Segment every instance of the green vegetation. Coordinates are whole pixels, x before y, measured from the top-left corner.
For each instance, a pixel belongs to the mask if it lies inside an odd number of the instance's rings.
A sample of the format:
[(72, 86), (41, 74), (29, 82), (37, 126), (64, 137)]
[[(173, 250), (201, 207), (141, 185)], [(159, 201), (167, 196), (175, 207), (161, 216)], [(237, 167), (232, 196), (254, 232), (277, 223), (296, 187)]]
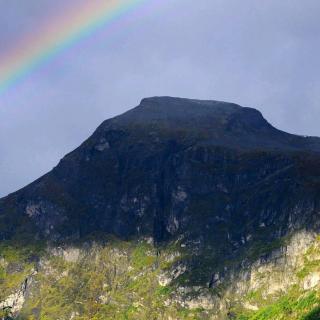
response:
[[(318, 236), (303, 256), (301, 256), (303, 263), (296, 271), (297, 283), (294, 285), (284, 294), (280, 292), (269, 296), (265, 294), (266, 290), (262, 280), (259, 287), (256, 291), (250, 291), (244, 299), (253, 305), (259, 306), (259, 310), (255, 312), (240, 308), (235, 312), (237, 320), (320, 320), (320, 292), (317, 286), (309, 290), (304, 290), (303, 287), (304, 279), (313, 272), (318, 272), (320, 269), (320, 239)], [(289, 239), (285, 239), (271, 244), (271, 248), (275, 249), (290, 241)], [(254, 246), (259, 248), (258, 243)], [(263, 252), (260, 248), (258, 252)], [(265, 275), (261, 274), (262, 279)], [(254, 250), (250, 252), (256, 252)]]
[(0, 301), (2, 301), (8, 296), (12, 293), (19, 289), (28, 276), (32, 273), (35, 268), (36, 262), (35, 257), (42, 253), (43, 248), (40, 244), (36, 243), (32, 243), (27, 245), (23, 245), (19, 242), (13, 241), (3, 241), (0, 245)]
[[(208, 320), (216, 310), (190, 309), (176, 300), (178, 287), (187, 286), (190, 279), (196, 283), (197, 279), (205, 280), (213, 264), (220, 262), (214, 260), (215, 250), (192, 257), (179, 241), (158, 249), (145, 241), (121, 241), (114, 238), (109, 238), (99, 244), (88, 240), (85, 245), (81, 244), (71, 247), (66, 246), (64, 250), (48, 249), (37, 243), (26, 246), (12, 242), (3, 242), (0, 246), (0, 293), (1, 301), (19, 289), (26, 279), (32, 279), (27, 298), (17, 320), (70, 320), (100, 320), (105, 319), (128, 320), (166, 320), (170, 319), (179, 320)], [(228, 297), (228, 301), (236, 301), (234, 306), (228, 306), (228, 319), (247, 320), (320, 320), (320, 293), (316, 290), (303, 291), (301, 284), (294, 285), (284, 294), (280, 292), (265, 296), (265, 287), (266, 275), (257, 273), (255, 278), (261, 282), (257, 288), (243, 297)], [(300, 269), (296, 270), (297, 278), (301, 281), (312, 272), (319, 270), (319, 241), (316, 241), (302, 258), (304, 262)], [(181, 275), (173, 282), (164, 286), (159, 285), (159, 276), (170, 272), (182, 262), (192, 266), (197, 260), (202, 262), (194, 268)], [(270, 251), (281, 246), (283, 241), (264, 245), (258, 244), (250, 249), (247, 255)], [(223, 298), (227, 283), (221, 282), (205, 292)], [(197, 298), (197, 291), (189, 291), (177, 299)], [(243, 302), (259, 307), (258, 312), (245, 308)], [(0, 318), (10, 319), (9, 309), (1, 311)], [(236, 262), (225, 261), (222, 263), (231, 265)]]
[(303, 279), (311, 273), (313, 272), (320, 271), (320, 240), (319, 235), (316, 239), (315, 243), (310, 247), (304, 256), (304, 262), (303, 267), (302, 269), (298, 271), (297, 276), (301, 279)]
[(320, 318), (320, 306), (318, 306), (314, 308), (304, 316), (303, 315), (302, 320), (319, 320)]
[[(144, 241), (133, 241), (127, 242), (109, 238), (109, 243), (102, 245), (92, 243), (90, 248), (78, 250), (74, 248), (66, 251), (48, 249), (48, 251), (32, 246), (21, 250), (19, 246), (7, 243), (2, 243), (1, 250), (1, 265), (0, 272), (1, 280), (0, 284), (2, 301), (11, 294), (17, 291), (28, 277), (32, 277), (32, 285), (28, 288), (29, 293), (18, 319), (23, 320), (54, 320), (58, 319), (89, 320), (114, 319), (119, 320), (138, 320), (166, 319), (170, 316), (174, 319), (184, 319), (193, 320), (207, 319), (208, 315), (202, 310), (190, 310), (168, 302), (175, 290), (173, 286), (160, 286), (158, 278), (161, 273), (168, 269), (179, 260), (180, 253), (174, 252), (174, 246), (170, 246), (167, 251), (163, 249), (160, 254), (158, 249)], [(41, 267), (38, 266), (38, 272), (34, 272), (38, 259), (33, 259), (36, 252), (41, 260)], [(10, 268), (12, 273), (7, 272)]]
[(286, 295), (282, 297), (275, 302), (263, 308), (259, 311), (251, 315), (239, 315), (237, 319), (240, 320), (295, 320), (299, 319), (304, 320), (311, 320), (320, 319), (315, 316), (319, 315), (320, 309), (320, 298), (319, 293), (314, 291), (307, 293), (303, 294), (294, 286), (291, 291)]

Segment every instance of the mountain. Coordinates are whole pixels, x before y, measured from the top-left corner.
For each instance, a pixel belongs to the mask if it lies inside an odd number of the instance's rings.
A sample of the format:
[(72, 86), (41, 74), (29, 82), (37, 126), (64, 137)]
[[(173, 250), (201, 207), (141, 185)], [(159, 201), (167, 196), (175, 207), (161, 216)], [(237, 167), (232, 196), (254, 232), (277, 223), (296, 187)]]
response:
[(103, 122), (89, 139), (74, 151), (65, 156), (53, 170), (26, 187), (0, 200), (0, 284), (2, 289), (0, 306), (13, 308), (3, 310), (19, 319), (308, 319), (320, 319), (320, 241), (318, 237), (320, 226), (320, 139), (289, 134), (275, 128), (265, 120), (259, 111), (230, 103), (165, 97), (155, 97), (142, 100), (139, 106), (119, 116)]

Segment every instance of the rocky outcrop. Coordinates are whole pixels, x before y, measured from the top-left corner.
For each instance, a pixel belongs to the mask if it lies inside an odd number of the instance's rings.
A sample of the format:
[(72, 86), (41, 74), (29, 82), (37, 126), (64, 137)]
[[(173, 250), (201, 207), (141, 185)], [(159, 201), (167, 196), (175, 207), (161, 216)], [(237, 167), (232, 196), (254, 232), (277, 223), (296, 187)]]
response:
[(8, 309), (12, 315), (17, 316), (23, 307), (24, 304), (28, 293), (28, 291), (33, 280), (33, 278), (36, 274), (36, 270), (32, 270), (29, 276), (26, 278), (24, 280), (20, 287), (7, 297), (6, 296), (5, 300), (0, 302), (0, 310), (4, 310)]

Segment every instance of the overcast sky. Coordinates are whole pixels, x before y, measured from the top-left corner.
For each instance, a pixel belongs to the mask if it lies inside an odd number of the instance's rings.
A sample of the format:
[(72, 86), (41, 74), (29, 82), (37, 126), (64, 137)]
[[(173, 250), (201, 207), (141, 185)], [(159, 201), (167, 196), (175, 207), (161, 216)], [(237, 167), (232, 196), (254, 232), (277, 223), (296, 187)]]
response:
[[(140, 9), (125, 16), (112, 28), (104, 28), (37, 70), (21, 83), (0, 97), (0, 196), (15, 191), (51, 169), (63, 155), (72, 150), (91, 134), (102, 121), (137, 105), (142, 98), (147, 96), (166, 95), (205, 99), (224, 100), (259, 109), (270, 122), (277, 127), (292, 133), (320, 136), (320, 58), (320, 0), (314, 0), (195, 0), (150, 0)], [(48, 17), (63, 11), (65, 4), (76, 6), (85, 0), (0, 0), (0, 52), (9, 50), (23, 37), (39, 30)]]

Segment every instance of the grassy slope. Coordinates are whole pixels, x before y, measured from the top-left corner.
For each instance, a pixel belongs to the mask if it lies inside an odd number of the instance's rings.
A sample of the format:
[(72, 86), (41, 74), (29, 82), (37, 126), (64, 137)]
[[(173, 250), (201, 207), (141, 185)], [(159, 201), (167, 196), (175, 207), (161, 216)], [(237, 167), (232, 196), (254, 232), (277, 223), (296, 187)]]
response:
[(311, 275), (320, 271), (320, 238), (319, 236), (303, 256), (303, 265), (296, 269), (296, 275), (299, 281), (294, 285), (287, 291), (287, 293), (277, 298), (272, 296), (262, 298), (261, 292), (258, 291), (249, 293), (246, 298), (252, 303), (255, 303), (261, 306), (260, 310), (256, 312), (234, 311), (235, 319), (242, 320), (320, 320), (320, 293), (319, 286), (306, 290), (303, 289), (303, 284), (306, 278)]
[[(166, 319), (170, 316), (174, 319), (205, 319), (205, 314), (200, 310), (188, 310), (175, 305), (167, 306), (166, 301), (170, 296), (172, 288), (158, 285), (158, 275), (175, 263), (178, 258), (169, 258), (170, 249), (158, 256), (154, 247), (145, 242), (126, 242), (113, 240), (109, 244), (102, 246), (93, 246), (86, 252), (82, 252), (80, 259), (75, 262), (66, 261), (62, 256), (49, 254), (43, 252), (39, 270), (33, 277), (29, 296), (18, 319), (25, 320), (39, 319), (43, 320), (70, 319), (72, 314), (74, 320), (122, 319)], [(0, 281), (1, 295), (2, 301), (11, 293), (18, 289), (25, 279), (36, 267), (36, 262), (30, 262), (34, 253), (33, 247), (21, 251), (17, 246), (8, 243), (1, 246), (1, 255), (4, 259)], [(18, 266), (12, 274), (7, 274), (8, 264), (14, 263)]]
[[(161, 254), (157, 253), (156, 249), (145, 241), (136, 241), (126, 242), (112, 239), (105, 245), (95, 245), (86, 249), (82, 246), (80, 258), (74, 262), (68, 261), (58, 254), (49, 254), (40, 244), (22, 246), (16, 243), (2, 243), (0, 250), (0, 297), (2, 301), (21, 286), (26, 277), (32, 273), (38, 268), (38, 272), (33, 276), (28, 297), (19, 318), (21, 320), (33, 320), (37, 319), (46, 320), (69, 319), (73, 316), (72, 320), (133, 319), (145, 320), (160, 319), (209, 319), (214, 311), (199, 309), (191, 310), (182, 307), (174, 302), (167, 304), (168, 300), (174, 301), (176, 286), (159, 286), (158, 275), (170, 269), (186, 256), (173, 245), (161, 250)], [(315, 288), (303, 291), (302, 286), (304, 279), (314, 272), (320, 271), (320, 265), (318, 259), (320, 255), (320, 243), (319, 238), (304, 256), (304, 265), (295, 271), (300, 282), (293, 286), (284, 294), (264, 297), (259, 290), (250, 293), (242, 299), (260, 307), (256, 312), (245, 310), (241, 305), (230, 308), (229, 318), (241, 320), (313, 320), (320, 319), (320, 291)], [(39, 255), (42, 257), (39, 263), (35, 257)]]

